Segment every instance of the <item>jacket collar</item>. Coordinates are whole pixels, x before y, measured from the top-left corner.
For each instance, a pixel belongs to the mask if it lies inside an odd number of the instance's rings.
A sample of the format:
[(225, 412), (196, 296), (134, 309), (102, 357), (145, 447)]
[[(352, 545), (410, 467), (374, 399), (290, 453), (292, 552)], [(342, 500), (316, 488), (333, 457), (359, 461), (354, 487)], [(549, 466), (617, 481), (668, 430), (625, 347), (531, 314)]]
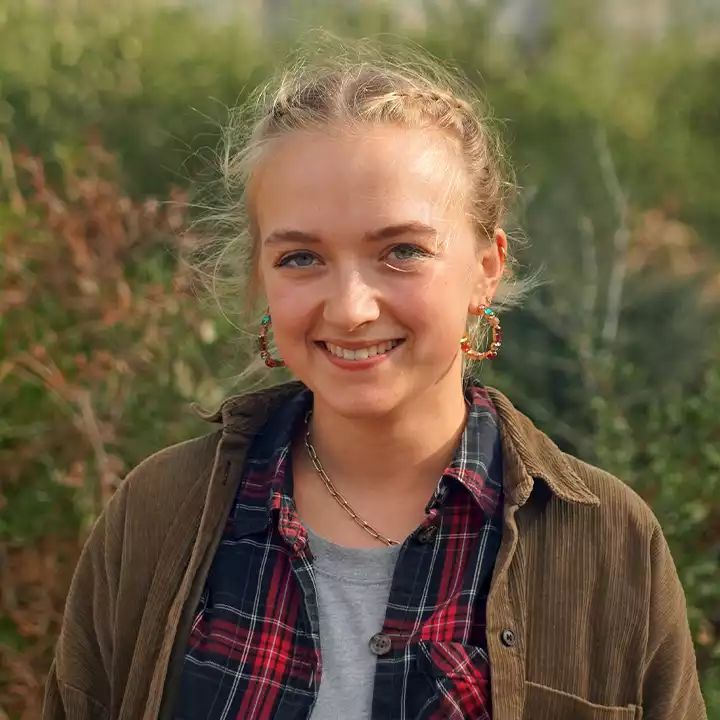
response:
[(599, 498), (592, 492), (570, 465), (566, 456), (548, 436), (535, 427), (531, 420), (515, 408), (507, 397), (495, 389), (487, 388), (501, 419), (501, 435), (505, 467), (504, 480), (505, 490), (510, 498), (518, 505), (523, 505), (530, 496), (536, 480), (543, 480), (556, 497), (567, 502), (595, 506), (600, 504)]
[[(505, 395), (493, 388), (486, 388), (498, 412), (503, 455), (503, 479), (504, 491), (511, 504), (524, 505), (532, 492), (536, 480), (542, 480), (556, 497), (566, 502), (592, 506), (600, 505), (600, 501), (572, 468), (563, 452), (523, 414), (516, 409)], [(301, 382), (293, 381), (241, 395), (230, 397), (215, 412), (205, 412), (195, 409), (202, 418), (212, 423), (222, 423), (224, 434), (246, 436), (257, 431), (277, 407), (297, 394), (304, 387)]]

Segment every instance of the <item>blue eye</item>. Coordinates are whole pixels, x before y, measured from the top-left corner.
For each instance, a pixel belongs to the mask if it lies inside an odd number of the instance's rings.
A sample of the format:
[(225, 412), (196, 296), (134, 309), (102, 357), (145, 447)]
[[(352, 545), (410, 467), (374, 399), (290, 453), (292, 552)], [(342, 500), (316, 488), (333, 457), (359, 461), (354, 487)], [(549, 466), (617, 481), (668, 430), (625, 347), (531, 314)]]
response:
[(293, 267), (295, 268), (308, 267), (312, 266), (316, 259), (316, 258), (312, 253), (300, 251), (302, 252), (297, 252), (286, 255), (279, 260), (276, 264), (279, 267)]
[(409, 244), (398, 244), (390, 249), (386, 257), (389, 260), (404, 262), (430, 257), (430, 253), (417, 245)]

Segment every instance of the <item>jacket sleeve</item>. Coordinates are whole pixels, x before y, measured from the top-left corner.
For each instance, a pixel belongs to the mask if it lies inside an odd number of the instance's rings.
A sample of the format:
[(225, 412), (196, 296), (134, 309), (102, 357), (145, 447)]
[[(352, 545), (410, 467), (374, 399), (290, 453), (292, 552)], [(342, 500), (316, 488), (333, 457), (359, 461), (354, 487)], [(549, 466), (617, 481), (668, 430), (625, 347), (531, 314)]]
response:
[(95, 701), (88, 695), (68, 685), (60, 683), (57, 676), (56, 662), (53, 662), (45, 687), (45, 696), (43, 710), (43, 720), (106, 720), (110, 717), (105, 707)]
[(643, 702), (643, 720), (707, 720), (707, 715), (700, 688), (693, 642), (688, 622), (686, 599), (669, 548), (660, 528), (657, 526), (651, 542), (651, 589), (648, 644), (644, 677)]
[(120, 568), (125, 507), (125, 489), (122, 484), (96, 523), (83, 549), (74, 574), (66, 602), (62, 626), (55, 652), (55, 657), (46, 684), (42, 720), (104, 720), (109, 717), (111, 677), (114, 639), (113, 634), (117, 585)]

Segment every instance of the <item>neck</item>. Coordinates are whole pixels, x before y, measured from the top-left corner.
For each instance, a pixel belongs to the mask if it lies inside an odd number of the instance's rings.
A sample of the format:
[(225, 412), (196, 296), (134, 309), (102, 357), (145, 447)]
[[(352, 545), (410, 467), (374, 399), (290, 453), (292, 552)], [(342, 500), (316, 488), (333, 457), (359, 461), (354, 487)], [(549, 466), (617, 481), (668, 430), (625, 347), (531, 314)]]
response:
[(341, 416), (316, 396), (311, 429), (311, 439), (326, 471), (339, 486), (360, 484), (370, 491), (375, 486), (388, 490), (388, 482), (400, 489), (414, 485), (425, 477), (430, 484), (435, 483), (451, 460), (465, 424), (467, 411), (460, 377), (452, 385), (447, 377), (445, 382), (441, 382), (387, 416), (362, 418)]

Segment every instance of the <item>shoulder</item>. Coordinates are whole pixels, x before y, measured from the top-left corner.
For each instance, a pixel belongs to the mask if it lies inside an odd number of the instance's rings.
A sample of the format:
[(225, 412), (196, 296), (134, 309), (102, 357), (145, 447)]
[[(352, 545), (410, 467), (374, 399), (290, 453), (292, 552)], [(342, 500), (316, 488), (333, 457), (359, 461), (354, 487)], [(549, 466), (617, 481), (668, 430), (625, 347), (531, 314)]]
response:
[(151, 455), (132, 469), (122, 482), (99, 518), (87, 544), (88, 549), (94, 548), (105, 555), (105, 563), (108, 568), (118, 570), (123, 565), (128, 563), (137, 568), (152, 567), (161, 553), (174, 525), (180, 521), (187, 528), (196, 527), (202, 513), (210, 483), (216, 449), (222, 433), (218, 431), (167, 447)]
[(613, 591), (628, 608), (634, 608), (634, 617), (645, 617), (648, 611), (654, 623), (652, 607), (659, 594), (665, 593), (665, 600), (677, 619), (683, 616), (684, 597), (670, 549), (659, 521), (646, 501), (623, 480), (604, 470), (572, 456), (563, 454), (567, 464), (598, 501), (596, 506), (569, 506), (564, 501), (551, 502), (547, 509), (547, 529), (550, 536), (562, 538), (567, 547), (581, 547), (586, 548), (580, 555), (584, 570), (598, 587), (614, 587)]
[(606, 520), (609, 525), (620, 528), (620, 532), (632, 531), (650, 539), (654, 534), (660, 531), (660, 525), (652, 510), (645, 500), (623, 480), (608, 472), (563, 452), (563, 457), (581, 481), (599, 499), (599, 505), (593, 510)]
[(227, 456), (243, 457), (255, 437), (275, 410), (283, 405), (301, 389), (297, 383), (290, 383), (230, 397), (215, 412), (204, 412), (195, 408), (198, 415), (217, 428), (207, 434), (162, 449), (142, 461), (124, 479), (104, 513), (108, 521), (122, 527), (122, 533), (135, 532), (142, 536), (161, 537), (174, 522), (185, 522), (189, 528), (201, 516), (207, 495), (210, 491), (213, 471), (222, 445)]
[(595, 518), (594, 524), (581, 526), (599, 531), (611, 529), (620, 535), (628, 528), (648, 538), (659, 530), (659, 524), (648, 504), (624, 481), (610, 473), (563, 451), (525, 415), (516, 409), (505, 395), (492, 388), (488, 389), (500, 419), (503, 454), (503, 460), (506, 466), (506, 489), (521, 505), (530, 494), (535, 480), (542, 479), (557, 502), (551, 505), (565, 508), (563, 516), (580, 514), (584, 519)]
[(122, 491), (129, 502), (140, 507), (145, 503), (152, 506), (160, 500), (169, 512), (175, 511), (196, 483), (209, 481), (218, 444), (223, 433), (220, 429), (203, 436), (185, 441), (162, 449), (145, 459), (132, 470), (123, 481), (118, 492)]
[(673, 595), (677, 609), (684, 606), (684, 595), (680, 585), (672, 553), (659, 520), (647, 502), (627, 484), (612, 474), (569, 455), (565, 455), (568, 463), (587, 486), (599, 498), (599, 505), (593, 509), (593, 518), (589, 522), (585, 534), (592, 539), (597, 552), (601, 554), (617, 573), (625, 568), (631, 581), (644, 581), (649, 595), (663, 591), (669, 599)]
[(548, 501), (539, 503), (544, 508), (537, 528), (549, 542), (576, 544), (593, 551), (596, 562), (607, 568), (624, 569), (641, 582), (646, 582), (654, 559), (667, 556), (666, 543), (659, 523), (650, 507), (626, 482), (612, 474), (564, 452), (526, 416), (516, 409), (502, 393), (490, 388), (489, 392), (498, 412), (503, 443), (504, 485), (510, 501), (522, 506), (532, 493)]
[[(566, 454), (567, 461), (580, 478), (599, 499), (599, 505), (591, 509), (594, 517), (586, 516), (579, 525), (585, 525), (583, 540), (588, 539), (592, 549), (583, 555), (583, 562), (587, 564), (594, 587), (604, 588), (605, 596), (614, 598), (613, 613), (626, 619), (623, 625), (629, 629), (639, 622), (645, 651), (645, 680), (653, 689), (649, 697), (659, 697), (674, 680), (669, 676), (677, 671), (679, 684), (685, 687), (687, 694), (678, 698), (677, 703), (702, 703), (695, 670), (695, 656), (688, 621), (686, 598), (669, 545), (658, 520), (649, 506), (632, 488), (611, 474)], [(699, 713), (692, 717), (705, 717)]]

